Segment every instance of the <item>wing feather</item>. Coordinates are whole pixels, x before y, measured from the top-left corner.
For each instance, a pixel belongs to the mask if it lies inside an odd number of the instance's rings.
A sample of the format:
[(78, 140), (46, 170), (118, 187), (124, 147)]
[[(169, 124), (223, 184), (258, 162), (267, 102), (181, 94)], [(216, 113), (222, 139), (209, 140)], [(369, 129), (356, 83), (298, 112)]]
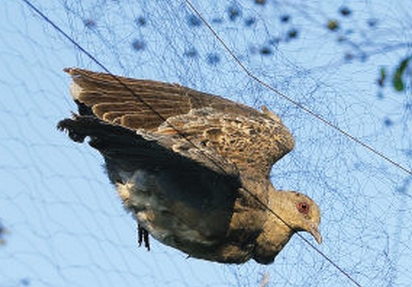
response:
[(116, 76), (74, 68), (64, 70), (72, 76), (73, 80), (71, 92), (76, 101), (90, 108), (95, 116), (106, 122), (122, 126), (140, 133), (144, 137), (159, 141), (164, 146), (173, 150), (198, 162), (204, 161), (207, 154), (216, 164), (222, 164), (231, 171), (234, 164), (242, 174), (249, 176), (267, 178), (274, 163), (294, 148), (294, 141), (291, 134), (278, 117), (263, 107), (262, 112), (217, 96), (204, 93), (178, 85), (148, 80), (140, 80)]

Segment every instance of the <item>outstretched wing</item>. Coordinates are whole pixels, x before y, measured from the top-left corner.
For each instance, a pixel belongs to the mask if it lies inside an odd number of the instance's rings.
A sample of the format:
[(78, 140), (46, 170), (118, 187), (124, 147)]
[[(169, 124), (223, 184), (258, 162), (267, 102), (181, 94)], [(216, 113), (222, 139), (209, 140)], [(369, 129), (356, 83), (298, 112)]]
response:
[(249, 176), (268, 177), (272, 165), (292, 149), (294, 144), (293, 137), (277, 116), (271, 113), (265, 108), (261, 112), (246, 106), (212, 95), (193, 90), (179, 85), (147, 80), (140, 80), (116, 76), (74, 68), (65, 69), (73, 78), (71, 89), (72, 96), (79, 105), (79, 111), (81, 115), (92, 115), (108, 123), (121, 126), (133, 130), (147, 140), (152, 140), (171, 150), (199, 163), (208, 161), (207, 166), (214, 170), (221, 168), (226, 172), (235, 169)]

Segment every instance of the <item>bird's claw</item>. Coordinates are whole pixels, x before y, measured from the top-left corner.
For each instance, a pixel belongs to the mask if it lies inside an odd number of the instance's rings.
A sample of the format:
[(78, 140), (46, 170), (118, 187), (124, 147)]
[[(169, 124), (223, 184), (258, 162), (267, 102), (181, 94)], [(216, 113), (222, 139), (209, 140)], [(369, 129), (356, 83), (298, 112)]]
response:
[(140, 223), (138, 223), (138, 242), (139, 248), (141, 245), (143, 241), (147, 250), (150, 251), (149, 233), (148, 232), (145, 228), (142, 227)]

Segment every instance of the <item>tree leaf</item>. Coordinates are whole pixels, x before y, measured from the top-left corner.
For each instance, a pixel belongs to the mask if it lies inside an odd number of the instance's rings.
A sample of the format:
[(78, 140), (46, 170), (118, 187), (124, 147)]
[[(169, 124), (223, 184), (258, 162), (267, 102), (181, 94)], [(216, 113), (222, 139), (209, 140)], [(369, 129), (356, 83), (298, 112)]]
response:
[(380, 76), (377, 81), (378, 81), (378, 85), (381, 87), (384, 87), (386, 79), (387, 74), (386, 71), (385, 67), (381, 67), (380, 72)]
[(392, 80), (392, 84), (395, 90), (399, 92), (401, 92), (405, 90), (405, 85), (403, 81), (403, 76), (406, 69), (410, 60), (412, 59), (412, 56), (408, 56), (410, 57), (407, 57), (400, 62), (393, 76)]

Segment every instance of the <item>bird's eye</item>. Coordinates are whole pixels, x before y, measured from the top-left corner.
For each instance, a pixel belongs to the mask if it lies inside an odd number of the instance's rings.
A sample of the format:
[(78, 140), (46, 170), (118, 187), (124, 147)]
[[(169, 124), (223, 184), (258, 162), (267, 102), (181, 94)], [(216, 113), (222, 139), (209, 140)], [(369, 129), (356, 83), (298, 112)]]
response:
[(300, 202), (298, 205), (298, 210), (299, 212), (304, 214), (308, 214), (309, 210), (309, 206), (308, 204), (304, 202)]

